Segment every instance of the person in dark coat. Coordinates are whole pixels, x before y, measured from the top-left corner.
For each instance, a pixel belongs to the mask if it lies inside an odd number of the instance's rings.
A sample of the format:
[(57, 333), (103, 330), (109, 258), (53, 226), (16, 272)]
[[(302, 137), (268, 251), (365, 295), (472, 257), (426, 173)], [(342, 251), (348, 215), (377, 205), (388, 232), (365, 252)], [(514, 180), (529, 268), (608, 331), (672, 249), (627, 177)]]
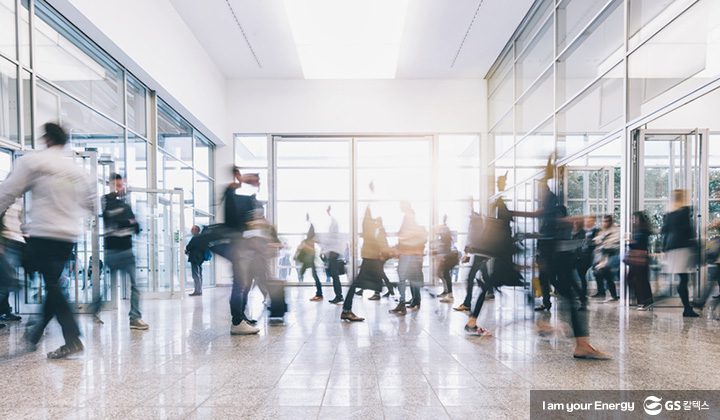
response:
[(374, 291), (379, 293), (383, 286), (385, 257), (389, 255), (390, 250), (387, 247), (387, 240), (383, 241), (381, 234), (382, 228), (382, 218), (373, 219), (369, 208), (367, 208), (364, 215), (362, 227), (363, 229), (363, 244), (361, 250), (362, 261), (358, 275), (354, 279), (345, 297), (341, 316), (341, 320), (356, 322), (364, 321), (364, 318), (355, 315), (352, 311), (352, 304), (356, 290), (360, 288)]
[(697, 271), (693, 261), (693, 247), (696, 237), (691, 219), (692, 215), (691, 209), (687, 204), (687, 194), (685, 190), (673, 190), (668, 213), (664, 215), (662, 228), (663, 242), (663, 249), (665, 261), (665, 272), (670, 275), (678, 275), (680, 279), (677, 289), (684, 307), (683, 317), (700, 317), (692, 308), (689, 298), (688, 284), (689, 280), (689, 274)]
[(639, 311), (645, 311), (651, 308), (653, 303), (653, 299), (652, 292), (649, 280), (649, 260), (648, 256), (649, 238), (652, 232), (647, 216), (644, 212), (638, 211), (633, 214), (633, 218), (632, 239), (629, 244), (628, 255), (626, 258), (629, 267), (627, 277), (628, 282), (634, 289)]
[(206, 260), (207, 248), (199, 242), (198, 236), (200, 233), (200, 229), (196, 224), (190, 229), (193, 236), (186, 247), (185, 252), (191, 265), (191, 272), (194, 284), (194, 291), (188, 296), (201, 296), (202, 294), (203, 275), (202, 270), (202, 265)]

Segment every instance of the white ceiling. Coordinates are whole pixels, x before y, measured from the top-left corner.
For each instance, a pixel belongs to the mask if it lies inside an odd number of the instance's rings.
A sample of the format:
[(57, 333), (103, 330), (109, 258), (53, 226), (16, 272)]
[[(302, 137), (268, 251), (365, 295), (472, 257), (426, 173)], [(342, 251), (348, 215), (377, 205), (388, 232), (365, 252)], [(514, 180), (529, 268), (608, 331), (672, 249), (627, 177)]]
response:
[[(409, 0), (396, 78), (401, 79), (448, 79), (483, 78), (490, 67), (532, 4), (534, 0)], [(285, 10), (283, 0), (170, 0), (211, 58), (229, 79), (302, 79), (303, 75)], [(228, 7), (228, 1), (234, 10), (257, 57), (258, 65)], [(481, 7), (454, 66), (453, 60), (473, 19), (476, 10), (481, 1)]]

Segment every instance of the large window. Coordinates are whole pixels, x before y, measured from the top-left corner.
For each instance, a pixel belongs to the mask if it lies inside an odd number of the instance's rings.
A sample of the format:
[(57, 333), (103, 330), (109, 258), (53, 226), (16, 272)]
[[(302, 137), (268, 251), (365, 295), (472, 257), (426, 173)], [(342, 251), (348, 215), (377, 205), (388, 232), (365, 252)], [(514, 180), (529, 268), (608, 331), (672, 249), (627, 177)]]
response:
[[(324, 137), (235, 135), (235, 163), (242, 172), (256, 172), (261, 174), (261, 181), (270, 175), (271, 198), (259, 193), (258, 198), (270, 200), (271, 219), (276, 225), (285, 247), (281, 250), (276, 261), (276, 276), (291, 281), (312, 282), (308, 272), (305, 279), (300, 277), (292, 258), (298, 245), (306, 236), (311, 223), (318, 239), (316, 267), (322, 267), (321, 254), (324, 235), (329, 232), (331, 217), (337, 220), (340, 236), (345, 242), (349, 270), (357, 269), (361, 259), (362, 239), (362, 220), (367, 210), (373, 218), (381, 217), (391, 246), (397, 244), (397, 236), (402, 220), (401, 202), (406, 201), (415, 211), (418, 223), (430, 231), (445, 217), (457, 241), (456, 246), (462, 250), (466, 242), (468, 218), (471, 209), (480, 210), (480, 141), (477, 135), (454, 134), (422, 137), (403, 136), (389, 137), (366, 136), (358, 137)], [(396, 276), (395, 259), (387, 262), (386, 271), (389, 278)], [(425, 280), (431, 283), (430, 269), (432, 262), (425, 258)], [(243, 187), (240, 193), (248, 194), (257, 193), (253, 187)], [(319, 269), (321, 281), (328, 281), (323, 270)]]
[[(214, 146), (210, 140), (88, 37), (81, 32), (44, 0), (0, 0), (0, 145), (13, 149), (31, 149), (45, 146), (36, 139), (46, 121), (58, 122), (68, 129), (72, 148), (77, 151), (94, 148), (102, 158), (102, 178), (108, 178), (111, 170), (126, 175), (130, 189), (182, 188), (185, 195), (185, 232), (177, 232), (179, 237), (188, 236), (192, 224), (207, 225), (213, 223), (215, 214), (214, 183)], [(140, 271), (148, 269), (148, 255), (138, 249)], [(214, 282), (211, 265), (208, 277), (209, 285)], [(106, 179), (99, 179), (99, 185), (106, 189)], [(157, 114), (157, 121), (149, 120)]]

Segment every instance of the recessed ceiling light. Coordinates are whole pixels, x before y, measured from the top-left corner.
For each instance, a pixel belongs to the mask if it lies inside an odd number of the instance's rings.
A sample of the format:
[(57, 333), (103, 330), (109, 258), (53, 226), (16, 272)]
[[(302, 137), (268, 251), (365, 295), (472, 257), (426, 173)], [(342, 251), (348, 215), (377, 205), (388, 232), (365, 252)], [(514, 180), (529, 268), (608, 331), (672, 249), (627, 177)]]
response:
[(285, 7), (304, 74), (305, 79), (386, 79), (395, 77), (400, 46), (407, 8), (408, 0), (285, 0)]

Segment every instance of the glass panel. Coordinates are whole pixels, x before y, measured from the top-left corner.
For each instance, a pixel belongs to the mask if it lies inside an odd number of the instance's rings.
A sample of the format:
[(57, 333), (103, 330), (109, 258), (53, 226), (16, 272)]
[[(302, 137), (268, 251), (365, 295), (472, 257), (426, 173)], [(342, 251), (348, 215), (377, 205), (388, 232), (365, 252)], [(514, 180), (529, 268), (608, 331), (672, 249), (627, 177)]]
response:
[(314, 225), (317, 233), (322, 235), (323, 232), (328, 232), (330, 220), (326, 212), (328, 206), (331, 206), (331, 211), (338, 224), (339, 232), (350, 232), (350, 205), (349, 200), (345, 201), (328, 201), (321, 202), (313, 201), (291, 202), (283, 201), (278, 203), (277, 211), (278, 213), (278, 222), (277, 227), (279, 232), (283, 234), (305, 234), (308, 230), (308, 224), (306, 220), (306, 215), (309, 215), (310, 220)]
[(5, 180), (9, 174), (13, 166), (12, 157), (12, 152), (8, 150), (4, 149), (0, 149), (0, 182)]
[(15, 0), (0, 0), (0, 52), (11, 58), (16, 58), (16, 29)]
[(128, 179), (128, 185), (136, 187), (143, 188), (147, 188), (148, 164), (147, 152), (148, 146), (146, 141), (137, 136), (132, 133), (128, 133), (127, 162), (127, 171), (126, 175)]
[(196, 132), (195, 140), (194, 161), (194, 166), (195, 170), (200, 171), (205, 174), (212, 175), (212, 167), (213, 151), (214, 149), (208, 139)]
[(0, 138), (13, 142), (18, 142), (18, 121), (19, 115), (17, 107), (18, 102), (17, 77), (17, 66), (0, 56)]
[[(558, 51), (563, 50), (580, 32), (603, 7), (607, 1), (599, 0), (571, 0), (565, 1), (557, 8), (558, 47)], [(623, 30), (621, 28), (620, 35), (622, 37)]]
[(146, 99), (147, 91), (143, 85), (135, 78), (128, 74), (127, 79), (127, 91), (126, 95), (127, 99), (127, 124), (130, 129), (143, 136), (147, 136), (147, 103)]
[(269, 166), (267, 153), (268, 149), (268, 138), (264, 135), (251, 136), (241, 135), (235, 135), (235, 165), (242, 167), (265, 167)]
[(379, 139), (358, 139), (357, 144), (357, 166), (363, 168), (386, 167), (393, 167), (424, 166), (429, 165), (431, 152), (429, 139), (423, 138), (408, 138), (400, 140), (391, 138), (385, 139), (377, 138)]
[(495, 126), (489, 134), (489, 144), (493, 151), (491, 154), (494, 158), (498, 157), (503, 154), (514, 145), (513, 116), (513, 112), (511, 112), (496, 126)]
[(512, 106), (514, 100), (513, 95), (512, 72), (509, 72), (501, 82), (498, 88), (488, 100), (489, 114), (489, 125), (492, 127), (501, 118), (505, 115)]
[(568, 156), (601, 139), (622, 126), (623, 100), (623, 77), (622, 64), (620, 64), (599, 80), (588, 90), (557, 114), (557, 126), (558, 140), (557, 151), (559, 157)]
[(438, 140), (437, 169), (438, 170), (437, 195), (440, 200), (461, 200), (471, 198), (479, 199), (480, 181), (479, 135), (439, 135)]
[(506, 76), (507, 72), (509, 72), (511, 68), (513, 59), (512, 50), (510, 49), (505, 55), (502, 59), (500, 63), (495, 71), (488, 81), (488, 92), (492, 93)]
[(720, 1), (704, 0), (697, 3), (632, 54), (629, 58), (629, 89), (628, 93), (629, 113), (628, 118), (631, 120), (653, 111), (679, 97), (715, 79), (720, 73), (720, 39), (717, 35), (720, 24)]
[(277, 171), (277, 189), (278, 199), (287, 200), (306, 200), (322, 191), (322, 198), (329, 200), (339, 200), (348, 198), (350, 183), (350, 169), (317, 169), (313, 168), (303, 169), (285, 169), (279, 168)]
[(534, 167), (541, 166), (547, 163), (548, 157), (554, 152), (555, 146), (553, 127), (553, 120), (551, 117), (547, 122), (520, 141), (516, 147), (515, 154), (515, 163), (516, 167)]
[(664, 26), (673, 18), (680, 14), (683, 9), (697, 0), (629, 0), (628, 41), (628, 48), (632, 49), (646, 40), (656, 31)]
[(158, 128), (158, 146), (171, 155), (188, 163), (192, 163), (193, 159), (193, 130), (189, 123), (182, 118), (179, 114), (162, 101), (158, 101), (158, 116), (157, 120)]
[(196, 174), (195, 179), (195, 188), (194, 207), (199, 210), (209, 213), (214, 212), (211, 205), (212, 201), (213, 184), (210, 179), (202, 175)]
[(40, 75), (65, 89), (94, 108), (106, 114), (117, 121), (123, 121), (123, 108), (124, 100), (122, 68), (68, 22), (42, 1), (37, 1), (35, 5), (36, 14), (40, 19), (35, 19), (35, 68)]
[(32, 111), (32, 104), (33, 106), (32, 97), (33, 99), (32, 93), (33, 89), (31, 81), (31, 73), (25, 70), (21, 70), (21, 77), (23, 101), (23, 108), (22, 113), (24, 132), (24, 145), (31, 148), (34, 137), (33, 129), (34, 127)]
[(344, 140), (336, 141), (298, 139), (284, 140), (276, 142), (277, 158), (277, 167), (346, 167), (349, 165), (350, 153), (350, 145), (348, 141)]
[(508, 186), (512, 186), (516, 182), (515, 171), (514, 148), (509, 151), (493, 163), (495, 164), (491, 168), (490, 175), (494, 174), (493, 178), (496, 179), (501, 176), (506, 174), (507, 178), (506, 182)]
[(543, 28), (541, 32), (519, 59), (516, 64), (516, 98), (520, 96), (551, 63), (553, 58), (554, 48), (552, 25), (552, 21), (549, 21)]
[(529, 93), (522, 98), (515, 107), (516, 119), (516, 134), (518, 138), (522, 136), (540, 123), (552, 114), (554, 108), (553, 103), (553, 73), (551, 68), (543, 77), (532, 89)]
[[(108, 153), (116, 153), (122, 156), (122, 147), (118, 145), (124, 141), (124, 131), (122, 127), (97, 113), (49, 85), (39, 80), (37, 84), (36, 109), (38, 123), (44, 123), (48, 121), (59, 121), (69, 132), (71, 141), (76, 147), (81, 148), (86, 144), (93, 144), (92, 148), (104, 144), (108, 146)], [(42, 133), (42, 127), (36, 127), (36, 133)]]
[(623, 14), (622, 2), (616, 1), (610, 8), (604, 18), (599, 19), (582, 39), (563, 55), (558, 62), (558, 100), (556, 105), (560, 106), (588, 84), (617, 64), (623, 57), (623, 49), (624, 45), (623, 38)]
[(538, 30), (538, 29), (545, 21), (552, 11), (554, 4), (554, 0), (544, 0), (522, 31), (517, 38), (516, 43), (516, 51), (519, 53), (526, 47)]
[(21, 63), (27, 66), (30, 66), (30, 26), (30, 11), (29, 0), (21, 0), (20, 17), (19, 39), (20, 47), (20, 59)]
[(182, 188), (184, 192), (184, 199), (186, 205), (193, 205), (193, 192), (194, 188), (193, 179), (193, 171), (191, 167), (172, 157), (163, 152), (158, 152), (158, 168), (157, 172), (158, 184), (158, 189), (167, 189)]

